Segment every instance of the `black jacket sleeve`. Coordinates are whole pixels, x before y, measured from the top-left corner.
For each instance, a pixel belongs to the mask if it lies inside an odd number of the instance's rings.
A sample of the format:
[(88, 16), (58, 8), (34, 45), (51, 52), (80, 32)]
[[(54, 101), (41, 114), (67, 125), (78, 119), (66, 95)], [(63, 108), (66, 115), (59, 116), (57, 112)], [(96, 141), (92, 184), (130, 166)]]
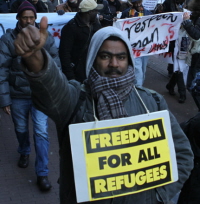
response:
[(200, 18), (198, 18), (194, 26), (194, 24), (193, 24), (191, 20), (187, 20), (183, 21), (183, 23), (182, 24), (184, 28), (189, 35), (189, 36), (195, 40), (199, 40), (200, 38)]

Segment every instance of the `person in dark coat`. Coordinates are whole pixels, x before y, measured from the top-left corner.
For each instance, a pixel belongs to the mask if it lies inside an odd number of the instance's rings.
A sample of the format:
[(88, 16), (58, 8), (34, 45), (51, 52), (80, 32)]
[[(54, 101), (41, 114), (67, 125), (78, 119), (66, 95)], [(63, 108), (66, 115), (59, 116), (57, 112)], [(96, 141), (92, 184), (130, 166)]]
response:
[[(33, 99), (37, 107), (51, 117), (56, 123), (60, 143), (60, 204), (77, 204), (77, 198), (79, 195), (75, 189), (75, 178), (72, 162), (72, 156), (78, 158), (85, 153), (85, 149), (75, 152), (71, 151), (68, 125), (70, 124), (94, 122), (94, 128), (98, 129), (102, 129), (101, 122), (109, 120), (113, 121), (113, 126), (118, 125), (114, 122), (119, 118), (124, 119), (131, 116), (137, 116), (160, 110), (169, 110), (164, 99), (160, 94), (156, 93), (160, 102), (159, 108), (150, 91), (144, 88), (135, 87), (134, 82), (135, 79), (132, 49), (129, 41), (122, 31), (112, 26), (105, 27), (97, 31), (94, 35), (89, 45), (86, 67), (87, 80), (82, 84), (74, 80), (68, 81), (65, 76), (56, 69), (56, 65), (48, 54), (44, 49), (41, 50), (42, 46), (45, 41), (47, 22), (47, 17), (42, 17), (40, 31), (36, 33), (34, 27), (27, 27), (15, 42), (16, 49), (19, 55), (23, 56), (23, 69), (31, 85), (33, 95)], [(193, 167), (192, 163), (193, 157), (189, 142), (172, 113), (169, 111), (170, 121), (174, 145), (169, 147), (175, 150), (175, 154), (178, 173), (178, 180), (172, 183), (154, 188), (148, 188), (144, 191), (140, 190), (143, 183), (149, 180), (156, 183), (163, 173), (158, 170), (145, 174), (145, 168), (138, 177), (139, 184), (135, 185), (134, 173), (130, 170), (124, 169), (124, 173), (116, 173), (113, 165), (108, 168), (109, 175), (105, 176), (103, 171), (99, 177), (97, 177), (106, 182), (97, 188), (93, 185), (91, 188), (93, 192), (98, 192), (94, 197), (86, 198), (82, 203), (87, 204), (167, 204), (171, 203), (171, 199), (178, 193), (189, 176), (190, 172)], [(82, 195), (89, 197), (90, 193), (84, 190), (88, 189), (90, 184), (95, 177), (86, 179), (86, 189), (81, 189)], [(119, 135), (120, 140), (116, 139), (120, 147), (121, 141), (128, 141), (133, 139), (127, 139), (127, 133)], [(84, 137), (81, 131), (82, 139), (75, 136), (78, 144), (85, 138), (88, 144), (91, 144), (89, 136)], [(106, 144), (103, 156), (110, 156), (109, 145)], [(124, 146), (115, 150), (118, 156), (120, 150), (125, 152), (124, 147), (129, 144), (124, 142)], [(82, 92), (85, 92), (85, 98), (79, 105), (78, 101)], [(85, 172), (86, 168), (79, 169), (80, 178)], [(128, 172), (127, 185), (123, 182), (123, 178)], [(35, 35), (33, 40), (29, 41), (29, 37), (34, 31)], [(106, 142), (113, 142), (113, 138), (109, 137)], [(138, 154), (134, 152), (132, 155), (137, 160)], [(105, 181), (114, 176), (111, 183)], [(132, 138), (139, 138), (136, 132)], [(150, 167), (152, 165), (151, 161), (146, 161)], [(97, 168), (91, 168), (91, 172), (95, 172)], [(135, 147), (134, 139), (130, 144)], [(120, 178), (117, 185), (116, 176)], [(143, 149), (143, 145), (139, 143), (140, 148)], [(98, 162), (96, 159), (92, 159), (94, 163)], [(130, 194), (124, 194), (128, 189)], [(136, 188), (139, 192), (133, 193)], [(119, 192), (125, 195), (119, 196)], [(35, 59), (39, 57), (40, 61)], [(28, 49), (29, 53), (25, 53)], [(82, 158), (80, 162), (84, 162)], [(41, 44), (38, 45), (38, 40)]]
[(75, 79), (82, 82), (86, 79), (85, 70), (85, 66), (88, 47), (91, 39), (94, 33), (101, 28), (101, 26), (97, 18), (97, 10), (103, 9), (103, 5), (97, 3), (93, 0), (84, 0), (79, 4), (80, 11), (76, 14), (74, 18), (72, 19), (62, 28), (59, 49), (59, 54), (63, 73), (65, 74), (68, 80)]

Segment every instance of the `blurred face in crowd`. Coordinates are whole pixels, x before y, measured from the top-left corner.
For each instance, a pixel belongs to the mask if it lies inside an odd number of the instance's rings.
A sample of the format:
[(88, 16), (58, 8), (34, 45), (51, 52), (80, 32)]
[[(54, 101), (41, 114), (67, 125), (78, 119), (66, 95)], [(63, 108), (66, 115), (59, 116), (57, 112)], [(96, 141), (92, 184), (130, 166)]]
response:
[(98, 11), (94, 9), (95, 10), (88, 11), (88, 13), (90, 17), (90, 21), (91, 23), (95, 22), (97, 15)]
[(17, 19), (22, 28), (24, 28), (28, 26), (29, 25), (34, 25), (35, 23), (35, 16), (33, 11), (31, 10), (26, 10), (21, 13), (21, 14)]
[(136, 11), (140, 12), (143, 11), (143, 7), (142, 2), (141, 0), (139, 1), (133, 2), (132, 5), (133, 3), (133, 7)]
[(94, 63), (94, 67), (99, 74), (100, 75), (104, 77), (116, 78), (122, 76), (126, 74), (128, 67), (128, 51), (124, 43), (123, 42), (119, 40), (120, 41), (105, 40), (100, 48), (98, 52)]

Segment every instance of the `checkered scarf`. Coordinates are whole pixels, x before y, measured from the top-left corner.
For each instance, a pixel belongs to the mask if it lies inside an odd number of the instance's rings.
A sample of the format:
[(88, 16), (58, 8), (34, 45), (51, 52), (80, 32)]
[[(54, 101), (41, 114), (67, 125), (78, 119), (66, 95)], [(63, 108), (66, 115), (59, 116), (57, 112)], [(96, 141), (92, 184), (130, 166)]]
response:
[(126, 74), (120, 77), (116, 78), (103, 77), (98, 74), (94, 68), (91, 69), (88, 79), (88, 82), (91, 88), (91, 91), (93, 96), (97, 101), (97, 105), (98, 115), (100, 120), (111, 119), (120, 118), (128, 116), (128, 115), (124, 107), (122, 102), (129, 94), (132, 90), (134, 86), (134, 81), (135, 77), (133, 68), (130, 65)]

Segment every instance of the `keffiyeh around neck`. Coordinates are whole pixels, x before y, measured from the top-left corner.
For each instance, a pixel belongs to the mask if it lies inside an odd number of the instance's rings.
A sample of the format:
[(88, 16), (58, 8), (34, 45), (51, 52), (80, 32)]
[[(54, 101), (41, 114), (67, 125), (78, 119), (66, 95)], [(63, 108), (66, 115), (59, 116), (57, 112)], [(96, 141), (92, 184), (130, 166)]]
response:
[(100, 120), (111, 119), (126, 117), (128, 116), (128, 115), (124, 107), (122, 102), (129, 94), (132, 90), (134, 86), (134, 79), (135, 79), (133, 67), (129, 66), (126, 74), (120, 77), (116, 78), (103, 77), (98, 74), (94, 68), (91, 69), (88, 79), (88, 82), (91, 88), (92, 93), (93, 97), (97, 100), (97, 105), (98, 115)]

